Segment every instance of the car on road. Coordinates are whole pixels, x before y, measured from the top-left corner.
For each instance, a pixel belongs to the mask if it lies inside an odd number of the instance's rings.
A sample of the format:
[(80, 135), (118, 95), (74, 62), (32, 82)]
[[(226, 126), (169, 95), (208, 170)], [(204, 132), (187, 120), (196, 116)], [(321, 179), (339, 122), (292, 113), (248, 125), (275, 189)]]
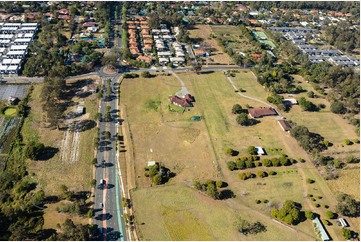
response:
[(106, 184), (106, 181), (103, 179), (100, 180), (100, 185), (102, 186)]
[(104, 205), (103, 203), (100, 203), (100, 207), (101, 209), (105, 206)]

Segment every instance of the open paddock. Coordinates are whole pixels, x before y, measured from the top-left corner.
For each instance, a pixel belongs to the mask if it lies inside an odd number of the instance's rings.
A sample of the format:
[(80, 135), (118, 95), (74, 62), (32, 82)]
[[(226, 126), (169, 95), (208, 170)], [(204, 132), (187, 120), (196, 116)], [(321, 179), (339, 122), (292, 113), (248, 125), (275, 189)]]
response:
[(211, 54), (209, 59), (213, 59), (213, 61), (209, 60), (208, 59), (208, 64), (216, 63), (225, 64), (232, 64), (233, 60), (227, 55), (229, 54), (224, 53), (221, 46), (219, 46), (216, 40), (210, 37), (213, 33), (211, 27), (208, 25), (196, 25), (191, 29), (189, 30), (190, 38), (200, 40), (201, 44), (204, 44), (208, 46), (211, 50)]

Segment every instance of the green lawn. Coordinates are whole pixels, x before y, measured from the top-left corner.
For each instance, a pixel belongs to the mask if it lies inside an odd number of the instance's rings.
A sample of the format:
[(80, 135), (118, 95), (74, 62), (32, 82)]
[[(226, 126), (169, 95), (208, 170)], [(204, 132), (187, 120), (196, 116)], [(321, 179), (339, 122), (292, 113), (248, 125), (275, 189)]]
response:
[(17, 108), (13, 107), (8, 107), (7, 109), (6, 107), (5, 113), (4, 111), (5, 116), (9, 116), (14, 117), (17, 115)]

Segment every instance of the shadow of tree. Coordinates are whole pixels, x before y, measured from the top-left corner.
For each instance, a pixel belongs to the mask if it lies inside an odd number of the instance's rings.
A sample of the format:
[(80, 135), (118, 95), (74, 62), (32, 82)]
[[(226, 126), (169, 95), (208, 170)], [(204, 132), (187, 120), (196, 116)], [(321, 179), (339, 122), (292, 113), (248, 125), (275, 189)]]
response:
[(46, 146), (43, 151), (39, 156), (38, 158), (37, 156), (38, 160), (39, 160), (43, 161), (51, 159), (59, 150), (59, 149), (54, 147)]

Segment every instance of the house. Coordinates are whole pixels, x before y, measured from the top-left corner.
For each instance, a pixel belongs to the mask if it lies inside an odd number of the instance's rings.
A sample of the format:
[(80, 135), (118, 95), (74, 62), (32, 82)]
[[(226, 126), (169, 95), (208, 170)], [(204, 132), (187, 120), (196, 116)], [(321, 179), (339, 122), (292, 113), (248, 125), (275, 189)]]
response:
[(281, 127), (283, 131), (288, 132), (289, 132), (289, 131), (291, 128), (289, 124), (285, 120), (281, 119), (282, 120), (278, 120), (278, 122)]
[(89, 27), (88, 26), (87, 31), (92, 32), (96, 32), (100, 29), (98, 27), (92, 26), (94, 27)]
[(258, 155), (265, 155), (265, 152), (263, 148), (261, 147), (255, 147), (257, 154)]
[(261, 55), (259, 54), (251, 54), (252, 57), (257, 58), (257, 59), (261, 57)]
[(248, 10), (249, 9), (245, 6), (241, 4), (237, 4), (235, 5), (238, 10), (244, 12)]
[(8, 104), (11, 105), (17, 105), (19, 101), (20, 101), (18, 97), (10, 96), (9, 96), (8, 100)]
[(60, 20), (70, 20), (70, 16), (68, 15), (59, 15), (58, 18)]
[(160, 65), (164, 65), (169, 63), (169, 58), (160, 57), (159, 56), (158, 61)]
[(205, 51), (200, 49), (196, 49), (195, 51), (194, 49), (194, 53), (196, 57), (202, 57), (209, 56), (209, 54)]
[(82, 27), (94, 27), (95, 26), (95, 22), (84, 22), (82, 25)]
[(193, 96), (190, 96), (192, 95), (188, 93), (184, 95), (183, 98), (187, 100), (189, 102), (195, 102), (195, 100)]
[(177, 97), (179, 96), (170, 96), (169, 99), (172, 104), (182, 107), (192, 107), (192, 103), (187, 100), (188, 99)]
[(327, 233), (327, 232), (324, 227), (322, 223), (318, 217), (315, 217), (312, 221), (315, 225), (315, 226), (317, 229), (322, 240), (325, 241), (329, 241), (330, 239), (330, 238)]
[(250, 24), (254, 25), (258, 25), (259, 23), (259, 21), (255, 19), (251, 19), (249, 20)]
[(149, 63), (152, 61), (152, 57), (148, 56), (143, 56), (141, 55), (137, 57), (136, 60)]
[(65, 15), (69, 15), (69, 10), (67, 9), (61, 9), (57, 11), (59, 14)]
[(266, 116), (270, 116), (277, 115), (277, 113), (273, 108), (269, 107), (263, 107), (259, 108), (252, 108), (248, 109), (248, 112), (251, 118), (260, 118)]

